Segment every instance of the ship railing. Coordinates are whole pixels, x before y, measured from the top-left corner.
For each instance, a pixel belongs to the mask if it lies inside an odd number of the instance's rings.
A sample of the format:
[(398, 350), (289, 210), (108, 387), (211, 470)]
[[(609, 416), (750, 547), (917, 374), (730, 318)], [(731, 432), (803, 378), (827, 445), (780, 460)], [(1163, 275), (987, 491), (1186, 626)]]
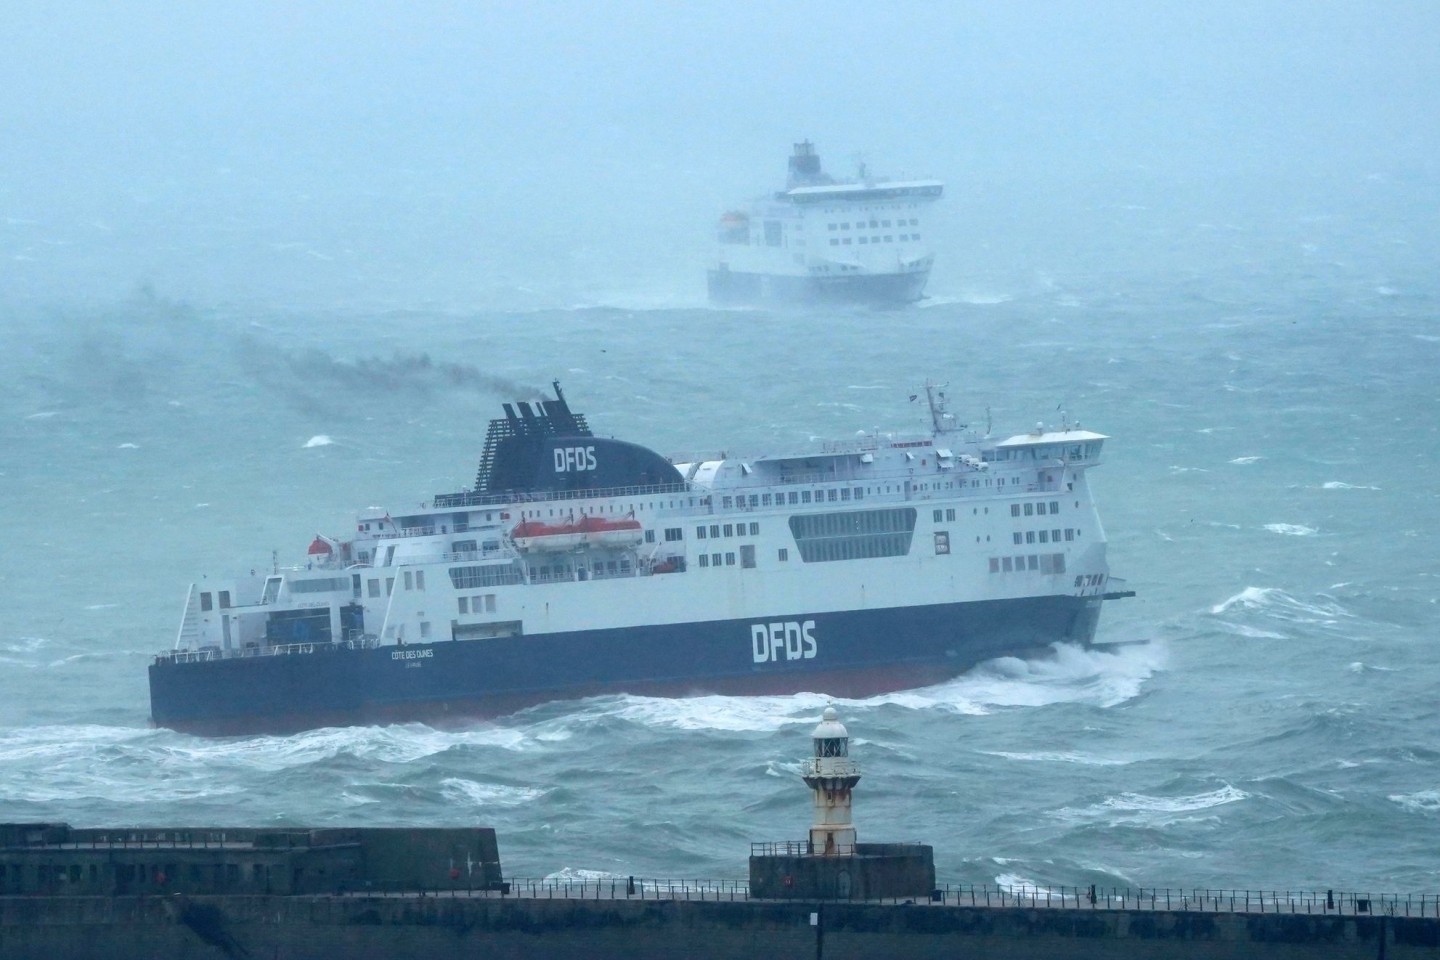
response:
[[(1156, 911), (1160, 912), (1303, 915), (1350, 917), (1380, 916), (1440, 919), (1440, 894), (1380, 894), (1332, 891), (1247, 890), (1243, 889), (1103, 887), (1099, 885), (979, 884), (943, 884), (925, 893), (874, 898), (817, 895), (814, 890), (794, 887), (793, 899), (809, 902), (855, 902), (975, 908)], [(402, 898), (488, 896), (533, 899), (754, 900), (748, 881), (736, 879), (680, 879), (603, 875), (582, 877), (509, 878), (499, 883), (458, 879), (450, 884), (421, 888), (409, 881), (347, 881), (336, 887), (336, 895)], [(786, 844), (752, 844), (752, 850), (784, 848)], [(805, 841), (795, 842), (803, 856)]]
[(157, 661), (168, 661), (178, 663), (191, 663), (236, 658), (282, 655), (297, 655), (378, 648), (380, 644), (379, 637), (362, 636), (343, 640), (267, 645), (263, 646), (255, 643), (247, 644), (242, 648), (227, 652), (216, 646), (208, 646), (197, 649), (166, 650), (156, 655)]
[(515, 504), (592, 499), (625, 496), (638, 496), (662, 493), (704, 493), (698, 488), (694, 488), (687, 482), (651, 485), (634, 485), (602, 488), (556, 491), (479, 493), (471, 491), (435, 496), (431, 502), (430, 509), (447, 509), (472, 506), (502, 506)]

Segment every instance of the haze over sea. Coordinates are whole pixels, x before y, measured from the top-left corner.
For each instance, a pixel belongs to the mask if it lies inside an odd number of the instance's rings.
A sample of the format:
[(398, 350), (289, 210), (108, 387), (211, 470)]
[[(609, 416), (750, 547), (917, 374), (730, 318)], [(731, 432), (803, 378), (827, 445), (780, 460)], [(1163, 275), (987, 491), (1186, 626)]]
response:
[[(939, 255), (926, 302), (908, 309), (714, 310), (703, 301), (709, 218), (728, 202), (777, 184), (790, 137), (811, 134), (838, 173), (868, 134), (850, 117), (834, 149), (789, 115), (757, 131), (721, 126), (669, 153), (657, 131), (595, 127), (568, 163), (536, 149), (529, 175), (440, 160), (445, 150), (390, 155), (342, 183), (320, 166), (282, 173), (286, 147), (245, 166), (182, 153), (148, 164), (116, 154), (121, 171), (103, 185), (25, 153), (0, 188), (0, 778), (0, 820), (65, 820), (77, 825), (492, 825), (508, 874), (743, 878), (750, 841), (802, 838), (811, 809), (797, 770), (827, 696), (666, 700), (624, 696), (548, 705), (452, 731), (418, 725), (317, 730), (288, 737), (202, 739), (148, 727), (147, 663), (174, 640), (187, 584), (196, 578), (296, 562), (315, 533), (345, 535), (358, 508), (407, 506), (472, 484), (486, 424), (500, 405), (559, 381), (595, 430), (662, 450), (778, 453), (865, 430), (920, 431), (924, 412), (907, 399), (927, 378), (945, 382), (960, 419), (1006, 434), (1064, 418), (1113, 437), (1093, 478), (1114, 570), (1139, 596), (1106, 605), (1099, 639), (1150, 644), (991, 662), (945, 685), (838, 705), (864, 774), (854, 800), (860, 839), (933, 843), (940, 881), (1440, 891), (1440, 670), (1434, 650), (1440, 615), (1440, 323), (1440, 220), (1432, 129), (1395, 124), (1394, 155), (1376, 145), (1362, 97), (1339, 106), (1356, 125), (1320, 163), (1283, 147), (1317, 143), (1319, 108), (1294, 91), (1268, 152), (1213, 166), (1217, 146), (1162, 129), (1168, 149), (1191, 141), (1201, 155), (1166, 165), (1141, 151), (1052, 164), (1007, 142), (985, 159), (987, 126), (906, 136), (904, 115), (870, 123), (879, 142), (904, 153), (877, 172), (938, 176), (949, 184), (930, 234)], [(1233, 138), (1252, 149), (1265, 138), (1249, 125)], [(1386, 123), (1408, 114), (1403, 84)]]

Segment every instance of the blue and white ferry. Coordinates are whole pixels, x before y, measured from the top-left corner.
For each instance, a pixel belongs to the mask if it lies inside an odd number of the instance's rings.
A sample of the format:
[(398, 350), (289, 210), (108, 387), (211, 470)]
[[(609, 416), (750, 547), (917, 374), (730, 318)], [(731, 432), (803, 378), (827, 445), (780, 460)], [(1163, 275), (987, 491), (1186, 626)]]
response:
[(157, 656), (149, 671), (152, 718), (156, 725), (205, 734), (284, 732), (319, 726), (411, 721), (442, 723), (503, 714), (542, 702), (602, 695), (786, 694), (805, 690), (854, 698), (941, 682), (988, 658), (1036, 653), (1055, 643), (1091, 643), (1104, 599), (1128, 595), (1108, 573), (1105, 536), (1087, 481), (1107, 438), (1068, 424), (1000, 438), (955, 423), (940, 387), (926, 386), (929, 430), (914, 436), (867, 434), (787, 455), (667, 458), (638, 444), (596, 436), (555, 384), (555, 399), (504, 404), (504, 417), (491, 421), (473, 489), (437, 495), (417, 510), (365, 510), (345, 535), (314, 537), (302, 562), (222, 582), (210, 579), (190, 585), (174, 648)]

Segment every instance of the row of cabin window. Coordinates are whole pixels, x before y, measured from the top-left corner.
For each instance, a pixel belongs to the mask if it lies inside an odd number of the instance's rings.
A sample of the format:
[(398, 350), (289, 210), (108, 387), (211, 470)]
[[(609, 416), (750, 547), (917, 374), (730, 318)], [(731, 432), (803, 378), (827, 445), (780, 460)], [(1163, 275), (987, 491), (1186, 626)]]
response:
[[(703, 568), (708, 567), (732, 566), (736, 565), (736, 552), (726, 552), (724, 553), (700, 554), (698, 558), (698, 566)], [(749, 544), (740, 546), (739, 557), (741, 568), (754, 568), (756, 564), (755, 546)], [(779, 559), (784, 562), (787, 558), (787, 551), (782, 548), (779, 552)]]
[[(865, 229), (891, 228), (892, 220), (878, 220), (872, 219), (867, 222), (859, 221), (854, 224), (856, 230)], [(847, 222), (838, 223), (832, 222), (826, 225), (829, 231), (846, 230), (851, 229), (851, 223)], [(898, 219), (894, 223), (895, 226), (918, 226), (918, 218)]]
[(484, 613), (494, 613), (496, 609), (496, 594), (486, 594), (470, 597), (462, 596), (457, 598), (458, 612), (463, 615), (471, 613), (477, 614)]
[[(863, 236), (856, 238), (855, 242), (861, 245), (871, 244), (890, 243), (896, 242), (896, 238), (891, 235), (877, 236), (870, 237)], [(898, 235), (899, 242), (919, 242), (922, 238), (919, 233), (913, 234), (902, 234)], [(852, 245), (852, 238), (846, 237), (844, 238), (832, 238), (828, 241), (830, 246)]]
[[(1035, 503), (1027, 502), (1023, 504), (1017, 503), (1011, 503), (1011, 516), (1019, 516), (1046, 515), (1046, 503), (1042, 502)], [(1053, 515), (1059, 513), (1058, 501), (1050, 501), (1048, 505), (1048, 513)]]
[(996, 574), (1006, 572), (1015, 572), (1036, 571), (1047, 574), (1065, 574), (1065, 558), (1063, 553), (1051, 554), (996, 557), (989, 558), (989, 573)]
[[(1061, 542), (1062, 530), (1058, 529), (1036, 531), (1016, 532), (1012, 534), (1014, 545), (1054, 542), (1057, 543)], [(1080, 535), (1080, 530), (1072, 527), (1063, 529), (1064, 541), (1068, 542), (1073, 540)]]
[[(734, 524), (713, 524), (708, 526), (702, 525), (696, 527), (696, 539), (704, 539), (708, 538), (715, 539), (722, 537), (747, 536), (747, 524), (742, 522)], [(748, 522), (748, 536), (759, 536), (759, 522)]]
[[(755, 494), (747, 495), (727, 496), (722, 497), (722, 509), (730, 509), (737, 507), (755, 507), (806, 504), (812, 503), (812, 491), (805, 490), (768, 494)], [(835, 502), (864, 499), (864, 487), (851, 487), (813, 491), (813, 502)]]

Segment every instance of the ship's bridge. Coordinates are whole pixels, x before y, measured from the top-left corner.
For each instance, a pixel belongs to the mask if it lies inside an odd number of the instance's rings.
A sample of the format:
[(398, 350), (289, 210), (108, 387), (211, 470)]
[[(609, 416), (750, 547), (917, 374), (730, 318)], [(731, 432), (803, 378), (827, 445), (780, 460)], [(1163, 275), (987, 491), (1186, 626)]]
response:
[(1035, 461), (1058, 460), (1069, 462), (1097, 462), (1104, 442), (1108, 436), (1077, 428), (1054, 431), (1046, 431), (1037, 428), (1036, 432), (1015, 436), (997, 443), (993, 452), (987, 452), (987, 459), (998, 461)]

